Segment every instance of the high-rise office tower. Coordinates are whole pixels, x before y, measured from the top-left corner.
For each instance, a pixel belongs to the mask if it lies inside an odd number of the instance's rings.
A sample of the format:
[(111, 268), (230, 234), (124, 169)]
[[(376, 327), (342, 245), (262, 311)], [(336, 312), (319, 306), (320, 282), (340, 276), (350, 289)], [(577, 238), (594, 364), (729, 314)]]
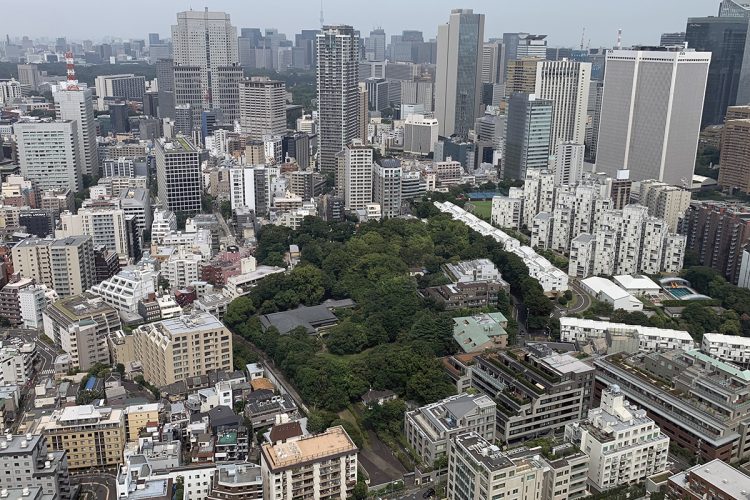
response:
[(532, 169), (542, 169), (547, 167), (550, 154), (550, 138), (552, 127), (553, 104), (550, 100), (537, 99), (534, 94), (517, 93), (510, 97), (508, 106), (505, 154), (504, 177), (521, 180), (525, 179), (527, 170)]
[(214, 110), (220, 110), (222, 122), (231, 125), (240, 120), (240, 97), (239, 95), (240, 83), (243, 78), (243, 71), (241, 66), (237, 63), (234, 64), (218, 67), (216, 73), (212, 104)]
[(550, 138), (550, 150), (554, 151), (555, 146), (559, 141), (580, 144), (584, 143), (587, 118), (586, 108), (588, 103), (588, 99), (591, 67), (590, 63), (567, 60), (559, 61), (540, 61), (537, 66), (537, 74), (535, 84), (535, 93), (538, 98), (549, 100), (553, 102), (553, 117), (552, 130)]
[(125, 214), (122, 208), (108, 207), (89, 207), (79, 209), (77, 213), (63, 212), (60, 216), (60, 228), (55, 231), (55, 237), (62, 238), (80, 235), (87, 235), (92, 237), (94, 247), (104, 246), (109, 250), (116, 252), (120, 257), (127, 258), (128, 254)]
[(440, 124), (440, 135), (447, 137), (455, 134), (465, 138), (480, 113), (483, 41), (484, 33), (484, 14), (476, 14), (470, 9), (453, 9), (448, 23), (439, 26), (437, 40), (438, 51), (435, 91), (435, 116)]
[(351, 26), (339, 25), (337, 26), (325, 26), (316, 38), (317, 50), (317, 88), (319, 131), (318, 137), (319, 145), (320, 170), (324, 173), (334, 173), (337, 168), (337, 155), (351, 140), (359, 135), (359, 97), (358, 82), (359, 36)]
[[(386, 79), (380, 78), (367, 78), (365, 80), (368, 96), (368, 111), (381, 111), (389, 106), (389, 101), (388, 97), (389, 91), (389, 83)], [(399, 83), (394, 83), (395, 85)]]
[(365, 58), (370, 61), (385, 61), (386, 41), (386, 35), (384, 29), (379, 28), (370, 32), (370, 36), (366, 39), (365, 50)]
[(591, 80), (589, 88), (589, 95), (587, 107), (587, 114), (588, 116), (585, 142), (587, 159), (592, 162), (596, 162), (596, 157), (601, 110), (603, 91), (603, 81)]
[(174, 91), (174, 63), (173, 59), (159, 59), (156, 63), (156, 74), (158, 85), (158, 118), (169, 118), (174, 119), (175, 100)]
[[(686, 40), (689, 48), (703, 52), (712, 52), (705, 93), (701, 123), (701, 128), (710, 125), (723, 123), (728, 106), (750, 103), (750, 89), (743, 89), (742, 85), (750, 85), (750, 55), (746, 49), (748, 28), (748, 19), (740, 17), (707, 17), (703, 18), (689, 18), (686, 29)], [(743, 68), (743, 57), (748, 57), (748, 62)]]
[(17, 66), (18, 72), (18, 79), (22, 86), (28, 89), (28, 90), (37, 91), (40, 83), (41, 83), (41, 74), (36, 64), (20, 64)]
[(106, 75), (96, 76), (95, 83), (99, 111), (106, 109), (107, 100), (142, 101), (145, 90), (145, 77), (132, 74), (118, 74), (116, 75)]
[(252, 140), (262, 140), (264, 135), (283, 135), (286, 131), (286, 90), (284, 82), (273, 80), (266, 77), (253, 77), (241, 81), (239, 86), (240, 108), (240, 125), (243, 131), (249, 134)]
[(72, 120), (76, 125), (82, 174), (98, 176), (99, 172), (99, 163), (96, 139), (96, 126), (94, 114), (92, 93), (90, 89), (71, 88), (64, 90), (60, 90), (54, 93), (54, 98), (57, 118), (63, 120)]
[(502, 42), (494, 41), (495, 42), (484, 43), (482, 53), (482, 74), (481, 79), (482, 83), (502, 83), (503, 79), (503, 72), (504, 66)]
[(685, 41), (686, 36), (686, 32), (674, 32), (670, 33), (662, 33), (660, 39), (660, 46), (664, 47), (679, 46), (683, 46)]
[(654, 179), (671, 184), (682, 186), (691, 182), (696, 154), (704, 95), (711, 54), (704, 52), (684, 51), (680, 52), (627, 50), (614, 50), (607, 54), (606, 67), (597, 150), (597, 168), (613, 177), (622, 169), (629, 169), (631, 181)]
[(257, 216), (263, 216), (267, 214), (270, 206), (270, 199), (269, 184), (268, 180), (269, 174), (268, 170), (262, 166), (246, 166), (242, 167), (234, 167), (229, 170), (230, 198), (231, 206), (233, 210), (244, 207), (254, 211)]
[(536, 88), (537, 66), (543, 60), (538, 58), (524, 58), (508, 61), (507, 60), (505, 78), (505, 96), (509, 97), (518, 92), (527, 93), (531, 94), (535, 92)]
[(69, 189), (74, 192), (78, 192), (83, 188), (82, 181), (80, 148), (78, 136), (78, 126), (73, 120), (62, 121), (31, 123), (18, 123), (14, 125), (14, 132), (17, 140), (18, 154), (21, 175), (26, 179), (35, 183), (40, 190), (59, 189)]
[(373, 164), (373, 175), (372, 179), (373, 187), (373, 195), (372, 202), (380, 204), (382, 217), (389, 218), (399, 217), (401, 211), (402, 169), (400, 161), (396, 159), (383, 159)]
[(175, 212), (182, 212), (193, 214), (201, 212), (202, 176), (201, 178), (199, 151), (189, 140), (179, 135), (175, 140), (171, 141), (161, 139), (155, 142), (155, 150), (159, 200), (166, 209)]
[(365, 208), (366, 204), (372, 202), (373, 190), (373, 152), (372, 148), (366, 146), (360, 141), (356, 139), (348, 144), (342, 153), (344, 162), (342, 185), (344, 193), (345, 208), (352, 211), (358, 209)]
[(190, 116), (192, 123), (192, 128), (196, 130), (200, 128), (200, 119), (204, 106), (204, 102), (202, 92), (201, 69), (199, 66), (182, 66), (174, 65), (173, 70), (174, 85), (175, 121), (180, 113), (178, 109), (185, 109), (186, 105), (190, 110)]
[[(236, 79), (236, 71), (229, 71), (224, 68), (230, 68), (239, 63), (238, 48), (238, 39), (236, 29), (230, 22), (230, 16), (222, 12), (209, 12), (207, 8), (203, 11), (186, 11), (177, 13), (177, 24), (172, 26), (173, 57), (175, 65), (197, 67), (200, 75), (200, 89), (201, 105), (200, 110), (211, 109), (220, 105), (231, 106), (230, 100), (222, 98), (224, 92), (225, 78)], [(182, 101), (180, 93), (176, 93), (176, 104), (193, 103), (192, 101)], [(228, 116), (237, 114), (237, 109), (224, 109)], [(175, 73), (175, 84), (177, 89), (177, 73)], [(235, 107), (239, 107), (238, 98)]]
[[(532, 57), (533, 58), (545, 59), (547, 46), (546, 35), (537, 35), (526, 33), (503, 33), (503, 57), (505, 69), (509, 62), (515, 60)], [(504, 68), (504, 75), (508, 75), (507, 74)]]

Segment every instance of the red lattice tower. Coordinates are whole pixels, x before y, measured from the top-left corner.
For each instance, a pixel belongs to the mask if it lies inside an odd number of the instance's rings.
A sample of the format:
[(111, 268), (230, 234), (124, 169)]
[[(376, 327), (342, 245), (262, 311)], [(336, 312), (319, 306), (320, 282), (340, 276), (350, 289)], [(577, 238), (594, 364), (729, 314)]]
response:
[(67, 86), (67, 90), (80, 90), (78, 86), (78, 82), (76, 78), (75, 71), (74, 56), (72, 50), (65, 53), (66, 66), (67, 80), (68, 84)]

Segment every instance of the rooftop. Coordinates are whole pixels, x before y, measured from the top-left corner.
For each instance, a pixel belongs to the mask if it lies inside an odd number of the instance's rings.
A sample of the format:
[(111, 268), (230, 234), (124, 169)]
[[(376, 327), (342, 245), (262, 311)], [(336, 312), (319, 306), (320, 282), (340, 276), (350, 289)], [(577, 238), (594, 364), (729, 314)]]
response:
[(684, 488), (690, 489), (689, 480), (689, 476), (696, 476), (709, 484), (726, 495), (725, 498), (732, 498), (739, 499), (748, 498), (748, 492), (750, 492), (750, 477), (719, 459), (716, 459), (701, 465), (697, 465), (687, 470), (673, 476), (669, 480)]
[(231, 464), (217, 467), (218, 479), (219, 483), (236, 485), (252, 483), (260, 485), (262, 483), (260, 467), (247, 464)]
[(620, 275), (613, 277), (614, 282), (625, 290), (631, 290), (635, 289), (640, 290), (649, 290), (658, 291), (661, 287), (647, 276), (639, 275)]
[(296, 441), (278, 444), (264, 444), (262, 448), (263, 458), (271, 470), (277, 470), (306, 464), (337, 456), (356, 453), (358, 449), (342, 426), (336, 426), (328, 429), (323, 433), (300, 439)]
[(181, 316), (160, 321), (161, 328), (172, 336), (192, 332), (196, 330), (221, 329), (225, 328), (223, 324), (212, 314), (205, 312), (194, 312), (193, 314)]
[(347, 307), (352, 307), (355, 303), (349, 299), (342, 300), (329, 300), (317, 306), (301, 306), (296, 309), (287, 311), (263, 315), (259, 318), (265, 330), (273, 325), (282, 334), (287, 333), (296, 328), (300, 327), (304, 327), (308, 333), (315, 333), (317, 328), (332, 325), (338, 322), (338, 318), (333, 313), (331, 309)]
[(50, 307), (59, 311), (72, 321), (77, 321), (98, 314), (116, 313), (116, 310), (106, 303), (99, 297), (87, 292), (83, 294), (66, 297), (54, 302)]
[(471, 352), (501, 336), (508, 335), (503, 326), (507, 324), (507, 320), (502, 313), (489, 313), (471, 316), (454, 318), (453, 338), (465, 352)]
[(514, 466), (514, 464), (500, 448), (490, 443), (475, 432), (472, 432), (455, 437), (455, 441), (456, 445), (461, 448), (472, 458), (474, 462), (490, 472), (500, 471)]

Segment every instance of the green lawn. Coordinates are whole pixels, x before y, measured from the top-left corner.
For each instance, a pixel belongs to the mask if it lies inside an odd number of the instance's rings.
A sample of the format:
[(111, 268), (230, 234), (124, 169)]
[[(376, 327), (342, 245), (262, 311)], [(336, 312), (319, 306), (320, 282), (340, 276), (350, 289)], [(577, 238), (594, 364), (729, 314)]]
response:
[(473, 201), (469, 202), (473, 207), (472, 212), (477, 216), (484, 219), (491, 219), (492, 200), (487, 200), (485, 201)]

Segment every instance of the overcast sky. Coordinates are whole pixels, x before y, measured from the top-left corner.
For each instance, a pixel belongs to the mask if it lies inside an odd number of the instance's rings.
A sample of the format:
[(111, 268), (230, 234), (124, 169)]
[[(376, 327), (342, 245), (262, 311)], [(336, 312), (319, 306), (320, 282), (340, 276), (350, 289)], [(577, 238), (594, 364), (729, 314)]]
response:
[[(388, 35), (407, 29), (423, 30), (426, 39), (434, 38), (437, 24), (446, 22), (451, 8), (471, 8), (486, 15), (485, 37), (499, 36), (504, 32), (522, 31), (547, 34), (549, 46), (576, 46), (580, 44), (582, 28), (586, 27), (586, 41), (591, 40), (591, 46), (613, 46), (618, 28), (623, 28), (623, 45), (658, 43), (661, 32), (684, 31), (687, 17), (715, 15), (718, 9), (719, 0), (412, 0), (324, 0), (325, 23), (344, 23), (353, 25), (365, 35), (375, 27), (383, 27)], [(290, 38), (301, 28), (319, 28), (320, 0), (211, 0), (195, 1), (173, 0), (126, 0), (119, 2), (62, 2), (58, 0), (23, 0), (3, 2), (0, 24), (1, 35), (41, 37), (65, 36), (72, 40), (97, 39), (108, 36), (123, 38), (146, 38), (149, 31), (168, 36), (177, 11), (204, 8), (229, 12), (235, 27), (276, 27)]]

